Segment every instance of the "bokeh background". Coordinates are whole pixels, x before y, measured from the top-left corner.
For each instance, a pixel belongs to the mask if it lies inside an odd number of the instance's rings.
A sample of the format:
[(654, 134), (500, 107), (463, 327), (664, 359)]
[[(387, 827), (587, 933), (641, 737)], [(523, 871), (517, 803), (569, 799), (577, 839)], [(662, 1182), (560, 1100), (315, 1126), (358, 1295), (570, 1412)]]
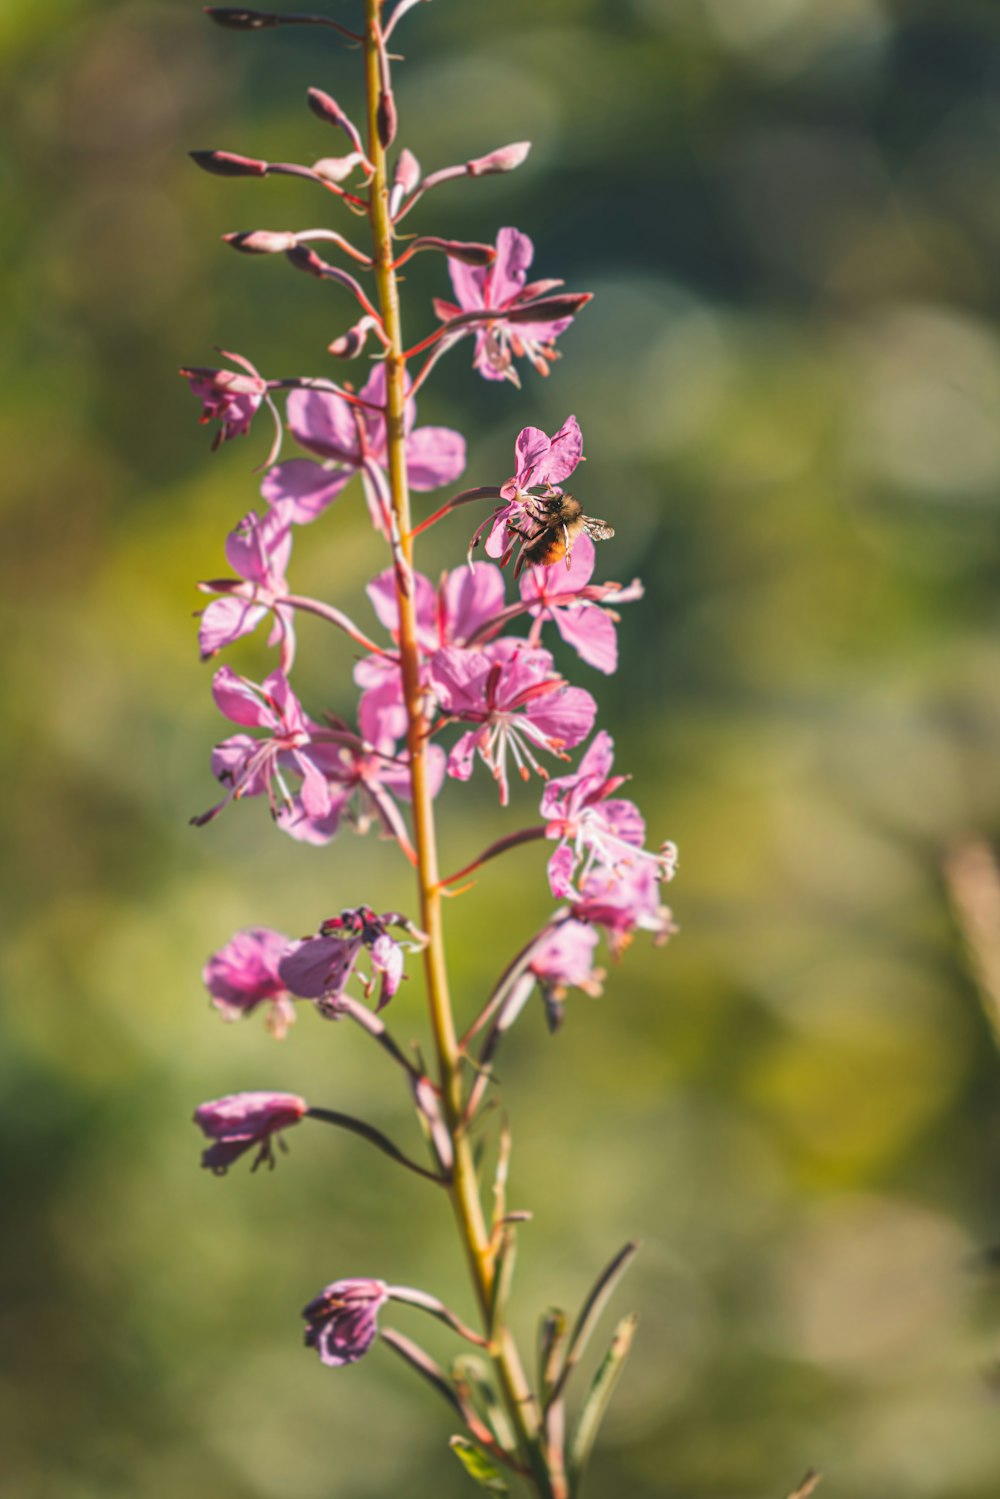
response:
[[(480, 239), (513, 222), (536, 239), (536, 270), (597, 293), (548, 383), (527, 372), (524, 394), (478, 382), (461, 347), (420, 412), (470, 432), (469, 483), (503, 479), (516, 429), (579, 415), (587, 441), (586, 507), (617, 526), (602, 575), (645, 579), (649, 595), (622, 620), (623, 670), (611, 681), (572, 665), (600, 701), (655, 837), (673, 836), (683, 852), (674, 905), (683, 934), (663, 952), (638, 939), (600, 1002), (576, 996), (557, 1040), (530, 1010), (502, 1068), (516, 1136), (512, 1203), (538, 1211), (521, 1241), (520, 1329), (530, 1339), (533, 1308), (580, 1299), (597, 1267), (631, 1234), (644, 1249), (616, 1306), (641, 1309), (641, 1332), (598, 1456), (589, 1492), (675, 1499), (763, 1499), (788, 1491), (809, 1463), (824, 1468), (829, 1499), (993, 1499), (1000, 1483), (995, 1382), (1000, 1299), (983, 1253), (1000, 1239), (1000, 1067), (949, 909), (941, 858), (956, 839), (997, 832), (999, 712), (996, 577), (1000, 483), (1000, 12), (991, 0), (441, 0), (410, 15), (399, 33), (402, 140), (434, 167), (528, 136), (535, 152), (516, 176), (444, 187), (413, 218), (414, 228)], [(213, 456), (177, 367), (236, 347), (269, 373), (326, 372), (325, 344), (351, 316), (345, 298), (278, 263), (234, 257), (217, 240), (224, 230), (336, 222), (336, 206), (304, 184), (225, 182), (196, 173), (184, 153), (205, 145), (306, 162), (337, 147), (302, 105), (310, 83), (355, 103), (354, 64), (316, 32), (224, 35), (179, 0), (3, 0), (2, 288), (4, 861), (0, 1491), (3, 1499), (442, 1499), (473, 1491), (446, 1449), (448, 1415), (385, 1350), (337, 1375), (300, 1350), (298, 1308), (329, 1279), (355, 1273), (422, 1285), (471, 1310), (444, 1202), (348, 1137), (304, 1127), (274, 1174), (199, 1172), (193, 1105), (238, 1088), (287, 1087), (412, 1139), (403, 1090), (362, 1037), (305, 1015), (280, 1046), (255, 1022), (224, 1026), (198, 984), (202, 959), (243, 924), (303, 932), (343, 903), (407, 906), (411, 891), (387, 846), (346, 836), (326, 852), (291, 845), (248, 803), (199, 833), (186, 820), (214, 799), (207, 754), (220, 729), (195, 650), (196, 579), (220, 574), (224, 534), (255, 501), (263, 430)], [(542, 851), (528, 848), (496, 866), (450, 911), (456, 993), (466, 1015), (547, 907)], [(299, 542), (294, 579), (369, 618), (360, 585), (379, 562), (355, 492)], [(350, 711), (350, 651), (307, 622), (297, 685), (310, 707)], [(449, 863), (506, 826), (480, 777), (442, 801)], [(409, 284), (411, 329), (424, 332), (444, 268), (421, 258)], [(459, 521), (434, 533), (428, 570), (458, 562), (468, 528)], [(401, 1038), (423, 1031), (417, 980), (392, 1007)], [(271, 659), (256, 641), (229, 658), (254, 675)]]

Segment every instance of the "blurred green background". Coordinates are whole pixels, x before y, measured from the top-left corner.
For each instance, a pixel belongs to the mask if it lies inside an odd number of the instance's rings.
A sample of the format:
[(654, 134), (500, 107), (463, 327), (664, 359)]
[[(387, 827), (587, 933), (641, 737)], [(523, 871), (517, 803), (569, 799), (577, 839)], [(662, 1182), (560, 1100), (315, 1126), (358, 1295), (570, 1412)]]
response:
[[(955, 838), (998, 829), (996, 575), (1000, 486), (1000, 12), (992, 0), (437, 0), (400, 28), (402, 139), (432, 168), (529, 136), (535, 152), (515, 176), (443, 187), (411, 219), (414, 229), (480, 239), (513, 222), (536, 239), (536, 272), (596, 293), (548, 383), (527, 372), (523, 395), (477, 381), (464, 344), (421, 403), (421, 417), (470, 432), (469, 483), (505, 478), (517, 428), (579, 416), (587, 440), (586, 508), (617, 526), (600, 574), (648, 584), (622, 623), (625, 669), (610, 682), (573, 662), (575, 678), (596, 692), (655, 838), (674, 837), (683, 856), (673, 903), (683, 934), (664, 952), (638, 939), (598, 1003), (576, 995), (557, 1040), (530, 1009), (501, 1069), (516, 1135), (512, 1205), (538, 1210), (522, 1237), (518, 1315), (582, 1297), (596, 1268), (631, 1234), (645, 1246), (617, 1307), (642, 1311), (640, 1335), (595, 1464), (590, 1493), (678, 1499), (778, 1499), (813, 1462), (831, 1499), (994, 1499), (1000, 1485), (995, 1386), (1000, 1300), (980, 1255), (1000, 1238), (1000, 1069), (948, 909), (940, 859)], [(474, 1492), (445, 1448), (448, 1414), (385, 1350), (337, 1375), (300, 1349), (299, 1307), (331, 1278), (366, 1274), (423, 1286), (471, 1310), (445, 1204), (353, 1139), (308, 1126), (274, 1174), (203, 1174), (189, 1114), (199, 1100), (243, 1088), (284, 1087), (413, 1139), (402, 1088), (361, 1036), (307, 1014), (279, 1046), (257, 1021), (227, 1027), (208, 1008), (198, 969), (239, 925), (306, 931), (342, 904), (413, 905), (389, 847), (347, 835), (325, 852), (285, 841), (253, 802), (197, 833), (186, 820), (214, 800), (207, 755), (220, 727), (195, 650), (196, 579), (220, 574), (224, 534), (255, 501), (263, 429), (213, 456), (177, 367), (235, 347), (269, 374), (330, 371), (323, 346), (353, 316), (344, 296), (274, 262), (233, 257), (217, 240), (226, 230), (342, 222), (331, 200), (300, 183), (225, 182), (196, 173), (184, 153), (206, 145), (307, 162), (338, 147), (302, 106), (311, 83), (356, 104), (355, 63), (313, 32), (227, 36), (177, 0), (4, 0), (2, 185), (5, 918), (0, 1093), (4, 1260), (0, 1339), (1, 1499), (431, 1499)], [(466, 1016), (548, 907), (541, 850), (512, 854), (449, 912), (456, 994)], [(380, 562), (354, 492), (298, 542), (292, 579), (369, 618), (361, 582)], [(297, 683), (310, 709), (351, 710), (350, 650), (307, 622)], [(447, 863), (506, 828), (481, 774), (442, 798)], [(444, 268), (422, 256), (408, 285), (410, 329), (425, 332)], [(458, 521), (435, 532), (427, 568), (458, 564), (469, 527)], [(403, 1040), (423, 1031), (419, 980), (395, 1000), (390, 1021)], [(273, 658), (257, 640), (227, 658), (254, 675)], [(532, 818), (535, 787), (509, 816)]]

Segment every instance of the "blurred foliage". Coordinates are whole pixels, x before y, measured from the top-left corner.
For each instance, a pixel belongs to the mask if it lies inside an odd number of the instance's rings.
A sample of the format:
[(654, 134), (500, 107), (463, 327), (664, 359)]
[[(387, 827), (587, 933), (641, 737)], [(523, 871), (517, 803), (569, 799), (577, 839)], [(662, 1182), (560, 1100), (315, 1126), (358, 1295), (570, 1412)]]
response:
[[(1000, 1478), (994, 1385), (1000, 1306), (979, 1252), (1000, 1239), (1000, 1072), (944, 899), (941, 858), (968, 831), (998, 835), (997, 551), (1000, 484), (1000, 14), (993, 0), (440, 0), (409, 15), (399, 34), (403, 140), (431, 167), (530, 136), (536, 150), (516, 177), (447, 186), (414, 215), (414, 228), (481, 239), (511, 220), (535, 237), (537, 271), (597, 292), (547, 384), (528, 373), (524, 395), (472, 379), (463, 346), (422, 402), (422, 416), (470, 431), (470, 483), (503, 479), (518, 426), (579, 415), (587, 440), (586, 507), (616, 524), (606, 575), (645, 578), (649, 595), (623, 619), (624, 671), (594, 687), (654, 834), (680, 843), (679, 939), (663, 954), (636, 942), (599, 1003), (576, 998), (558, 1040), (526, 1014), (502, 1070), (515, 1131), (513, 1204), (538, 1210), (523, 1236), (517, 1294), (526, 1338), (531, 1308), (582, 1296), (595, 1270), (633, 1233), (645, 1247), (616, 1310), (641, 1309), (639, 1337), (597, 1457), (590, 1492), (682, 1499), (763, 1499), (785, 1493), (810, 1463), (827, 1470), (823, 1496), (994, 1499)], [(340, 292), (218, 245), (227, 229), (299, 227), (331, 205), (298, 183), (219, 182), (194, 172), (184, 152), (204, 145), (307, 161), (332, 148), (301, 102), (310, 83), (356, 101), (352, 60), (311, 34), (222, 35), (177, 0), (4, 0), (0, 28), (7, 125), (0, 150), (3, 346), (5, 916), (0, 1090), (5, 1245), (0, 1340), (0, 1499), (337, 1499), (470, 1493), (446, 1445), (447, 1416), (385, 1351), (336, 1376), (298, 1348), (297, 1310), (323, 1283), (346, 1274), (421, 1284), (471, 1310), (444, 1203), (353, 1140), (303, 1128), (274, 1176), (201, 1174), (189, 1113), (200, 1099), (247, 1087), (286, 1087), (409, 1136), (406, 1099), (362, 1038), (307, 1015), (280, 1046), (255, 1023), (227, 1028), (209, 1011), (197, 977), (203, 957), (243, 924), (305, 930), (342, 903), (411, 904), (405, 873), (373, 840), (303, 850), (273, 833), (257, 803), (195, 835), (186, 818), (212, 801), (207, 752), (219, 728), (193, 648), (194, 579), (219, 575), (224, 532), (253, 504), (262, 434), (211, 457), (177, 367), (236, 347), (269, 373), (325, 372), (323, 345), (350, 316)], [(455, 990), (466, 1015), (547, 905), (540, 850), (515, 853), (450, 910)], [(360, 585), (377, 560), (356, 495), (298, 543), (295, 579), (368, 616)], [(299, 683), (309, 705), (350, 708), (350, 652), (307, 624)], [(480, 780), (443, 798), (447, 860), (466, 858), (473, 802), (482, 842), (505, 826)], [(420, 260), (409, 282), (411, 327), (425, 329), (443, 269)], [(423, 1027), (416, 979), (392, 1008), (403, 1040)], [(427, 570), (459, 561), (465, 527), (435, 532)], [(232, 657), (255, 672), (269, 659), (257, 642)]]

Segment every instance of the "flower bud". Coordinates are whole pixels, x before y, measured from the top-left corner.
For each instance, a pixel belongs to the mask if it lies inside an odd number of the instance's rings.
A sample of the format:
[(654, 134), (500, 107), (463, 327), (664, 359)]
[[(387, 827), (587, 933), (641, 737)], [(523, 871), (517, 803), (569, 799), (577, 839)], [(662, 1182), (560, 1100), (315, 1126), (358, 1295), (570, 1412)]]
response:
[(339, 1367), (356, 1362), (369, 1350), (377, 1332), (377, 1313), (389, 1298), (387, 1286), (382, 1281), (370, 1279), (348, 1279), (331, 1283), (305, 1307), (302, 1314), (307, 1323), (305, 1338), (306, 1346), (315, 1348), (322, 1362), (331, 1367)]
[(336, 358), (353, 359), (362, 352), (367, 342), (368, 336), (375, 326), (375, 318), (366, 315), (356, 324), (329, 344), (328, 352)]
[(350, 124), (348, 117), (333, 98), (328, 94), (318, 88), (310, 87), (307, 92), (308, 107), (318, 118), (336, 127), (343, 127)]
[(188, 153), (192, 160), (203, 170), (212, 174), (230, 177), (251, 176), (262, 177), (267, 175), (270, 166), (267, 162), (220, 150), (199, 150)]
[(229, 233), (222, 236), (224, 242), (240, 252), (251, 254), (268, 254), (285, 252), (295, 247), (297, 242), (295, 233), (288, 231), (278, 231), (256, 230)]
[(396, 136), (398, 125), (398, 115), (392, 89), (384, 86), (380, 93), (377, 110), (376, 123), (379, 141), (384, 149), (389, 149)]
[(469, 175), (475, 177), (503, 173), (513, 170), (523, 163), (531, 148), (531, 142), (523, 141), (500, 148), (482, 157), (466, 163), (466, 170)]
[(399, 188), (405, 196), (413, 191), (420, 180), (421, 170), (419, 162), (415, 156), (408, 148), (404, 148), (396, 161), (393, 178), (393, 188)]
[(478, 242), (467, 242), (445, 239), (434, 236), (422, 236), (415, 240), (410, 247), (411, 253), (427, 249), (438, 250), (453, 259), (472, 266), (483, 267), (492, 264), (496, 257), (496, 250), (494, 246)]
[(343, 157), (328, 157), (319, 159), (312, 164), (311, 170), (316, 176), (339, 184), (351, 174), (362, 160), (361, 155), (355, 151)]

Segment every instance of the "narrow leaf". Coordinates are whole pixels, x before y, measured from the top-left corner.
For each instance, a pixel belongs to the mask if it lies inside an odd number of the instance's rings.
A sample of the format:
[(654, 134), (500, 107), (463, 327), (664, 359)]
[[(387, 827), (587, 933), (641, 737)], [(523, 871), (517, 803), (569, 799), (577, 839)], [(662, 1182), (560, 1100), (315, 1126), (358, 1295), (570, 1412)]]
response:
[(633, 1313), (620, 1320), (615, 1330), (610, 1346), (595, 1374), (581, 1410), (570, 1452), (570, 1468), (577, 1482), (584, 1471), (600, 1426), (624, 1367), (637, 1328), (637, 1319)]
[(505, 1495), (509, 1493), (509, 1488), (500, 1471), (486, 1453), (465, 1438), (457, 1435), (449, 1438), (449, 1445), (468, 1474), (480, 1487), (491, 1493)]
[(541, 1397), (543, 1406), (548, 1403), (562, 1368), (562, 1359), (566, 1337), (568, 1320), (565, 1312), (559, 1308), (550, 1308), (540, 1320), (538, 1338), (538, 1363)]
[(628, 1242), (614, 1258), (600, 1275), (582, 1309), (575, 1325), (563, 1367), (552, 1393), (551, 1400), (559, 1398), (573, 1370), (585, 1350), (588, 1341), (607, 1302), (636, 1252), (638, 1245), (634, 1242)]

